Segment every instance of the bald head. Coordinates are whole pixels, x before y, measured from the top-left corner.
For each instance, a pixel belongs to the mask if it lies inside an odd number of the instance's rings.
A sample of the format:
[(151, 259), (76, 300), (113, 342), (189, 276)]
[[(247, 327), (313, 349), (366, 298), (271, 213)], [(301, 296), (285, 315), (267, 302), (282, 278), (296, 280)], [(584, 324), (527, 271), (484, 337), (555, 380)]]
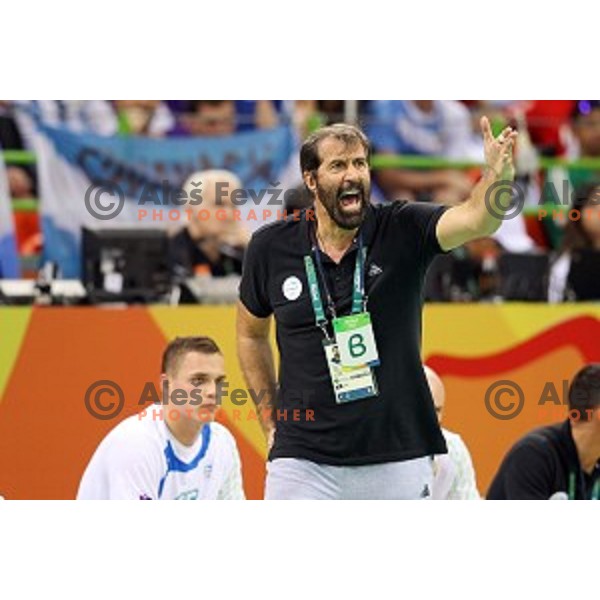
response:
[[(195, 189), (200, 190), (202, 198), (202, 208), (211, 209), (217, 206), (229, 205), (229, 196), (233, 190), (242, 189), (242, 181), (233, 173), (226, 170), (207, 170), (194, 173), (188, 178), (183, 187), (186, 193), (188, 198), (192, 198), (192, 193)], [(221, 199), (217, 205), (217, 198)], [(193, 185), (199, 182), (202, 183), (199, 185)]]
[(424, 365), (424, 369), (429, 386), (432, 394), (437, 416), (439, 421), (442, 421), (443, 410), (446, 396), (444, 384), (438, 374), (432, 369), (426, 365)]
[(187, 227), (193, 239), (200, 239), (209, 240), (222, 239), (232, 231), (242, 229), (241, 223), (235, 222), (234, 207), (230, 195), (236, 190), (242, 189), (242, 182), (234, 173), (224, 170), (207, 170), (194, 173), (186, 180), (183, 189), (187, 193), (188, 202), (183, 208)]

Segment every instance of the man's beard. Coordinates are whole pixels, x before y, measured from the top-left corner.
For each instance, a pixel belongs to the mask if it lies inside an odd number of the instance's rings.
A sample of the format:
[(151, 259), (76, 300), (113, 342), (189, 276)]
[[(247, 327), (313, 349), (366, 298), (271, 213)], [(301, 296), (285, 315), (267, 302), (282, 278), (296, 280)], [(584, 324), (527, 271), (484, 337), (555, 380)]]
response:
[[(365, 187), (365, 183), (362, 181), (351, 185), (347, 184), (339, 188), (323, 188), (317, 180), (317, 191), (318, 197), (330, 217), (338, 227), (347, 230), (352, 230), (358, 228), (362, 223), (368, 210), (370, 194), (370, 186)], [(360, 210), (355, 210), (356, 203), (351, 201), (355, 197), (360, 204)], [(344, 206), (344, 202), (350, 202), (351, 210), (346, 210)], [(357, 191), (355, 195), (347, 195), (352, 191)]]

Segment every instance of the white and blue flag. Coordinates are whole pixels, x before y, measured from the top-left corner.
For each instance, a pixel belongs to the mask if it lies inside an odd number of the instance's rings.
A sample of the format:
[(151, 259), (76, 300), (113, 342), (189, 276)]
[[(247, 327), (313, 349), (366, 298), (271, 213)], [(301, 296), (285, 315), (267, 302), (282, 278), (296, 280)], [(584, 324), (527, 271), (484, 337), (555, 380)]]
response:
[[(291, 125), (268, 130), (247, 132), (220, 138), (180, 138), (108, 137), (74, 130), (62, 125), (48, 125), (39, 120), (35, 144), (37, 158), (41, 220), (44, 239), (44, 259), (57, 263), (64, 278), (77, 278), (81, 276), (80, 240), (82, 227), (92, 228), (136, 225), (170, 228), (175, 224), (153, 218), (153, 209), (168, 213), (170, 198), (175, 190), (180, 190), (186, 179), (194, 172), (216, 169), (230, 171), (238, 176), (245, 190), (262, 190), (285, 185), (284, 178), (296, 156), (297, 140)], [(262, 223), (263, 206), (270, 199), (268, 195), (261, 199), (254, 198), (243, 209), (261, 209), (256, 221), (247, 223), (252, 230)], [(284, 206), (273, 206), (273, 215)], [(148, 213), (142, 217), (140, 212), (145, 209)]]

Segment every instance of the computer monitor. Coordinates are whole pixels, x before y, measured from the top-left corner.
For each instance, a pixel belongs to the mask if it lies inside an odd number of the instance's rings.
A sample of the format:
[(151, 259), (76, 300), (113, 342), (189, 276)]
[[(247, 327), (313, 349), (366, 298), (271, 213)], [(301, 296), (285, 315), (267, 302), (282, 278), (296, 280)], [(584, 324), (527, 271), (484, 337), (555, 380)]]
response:
[(523, 301), (542, 302), (547, 301), (548, 295), (549, 260), (548, 254), (522, 253), (504, 253), (499, 258), (500, 286), (499, 294), (504, 300), (513, 301)]
[(167, 232), (162, 229), (134, 228), (91, 229), (83, 228), (82, 239), (83, 281), (91, 303), (106, 302), (151, 303), (164, 299), (171, 289), (171, 272), (169, 258), (169, 242)]
[(573, 299), (579, 301), (587, 301), (600, 300), (600, 252), (593, 250), (580, 250), (572, 252), (571, 265), (568, 277), (567, 286), (567, 299)]
[(454, 252), (446, 254), (439, 255), (434, 258), (426, 274), (424, 285), (424, 301), (431, 302), (470, 301), (477, 298), (479, 292), (477, 280), (478, 272), (476, 263), (462, 252)]

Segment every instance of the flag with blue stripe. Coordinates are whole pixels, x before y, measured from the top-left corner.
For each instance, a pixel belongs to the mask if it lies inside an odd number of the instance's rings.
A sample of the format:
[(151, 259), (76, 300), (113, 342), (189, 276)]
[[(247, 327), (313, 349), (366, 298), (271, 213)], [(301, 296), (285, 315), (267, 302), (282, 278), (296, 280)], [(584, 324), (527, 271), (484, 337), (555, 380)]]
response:
[[(171, 201), (173, 190), (179, 190), (191, 173), (213, 169), (224, 169), (237, 174), (245, 190), (263, 190), (283, 185), (284, 177), (296, 155), (297, 141), (292, 128), (288, 126), (215, 138), (183, 138), (105, 137), (89, 133), (74, 132), (63, 126), (50, 126), (39, 121), (35, 144), (37, 156), (41, 219), (44, 238), (44, 259), (56, 262), (65, 278), (78, 278), (81, 274), (80, 240), (82, 227), (146, 226), (172, 228), (174, 223), (156, 222), (151, 209), (178, 208)], [(246, 209), (257, 209), (267, 204), (271, 196), (265, 195), (261, 202), (253, 201)], [(118, 214), (110, 217), (110, 208), (118, 205)], [(147, 209), (148, 214), (141, 218), (140, 208)]]

